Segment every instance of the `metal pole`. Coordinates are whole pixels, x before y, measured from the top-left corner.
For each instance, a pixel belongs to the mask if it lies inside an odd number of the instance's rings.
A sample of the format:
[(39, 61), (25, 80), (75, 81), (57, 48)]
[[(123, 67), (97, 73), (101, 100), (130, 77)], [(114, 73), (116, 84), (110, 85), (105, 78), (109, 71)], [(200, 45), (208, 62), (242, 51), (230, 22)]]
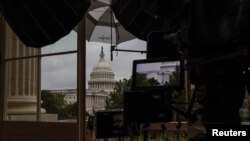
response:
[(113, 27), (112, 23), (113, 19), (112, 13), (112, 9), (111, 4), (112, 4), (112, 0), (110, 0), (109, 10), (110, 8), (110, 14), (111, 18), (110, 16), (111, 29), (111, 39), (110, 43), (111, 41), (111, 47), (112, 45), (112, 25)]
[(78, 52), (77, 57), (77, 89), (78, 107), (78, 141), (85, 141), (85, 111), (86, 103), (85, 105), (86, 87), (85, 83), (86, 81), (86, 75), (85, 77), (86, 71), (86, 51), (85, 32), (85, 15), (82, 20), (78, 25), (77, 48)]
[[(2, 32), (0, 32), (0, 79), (1, 77), (0, 82), (0, 131), (1, 133), (2, 132), (1, 127), (2, 124), (4, 119), (7, 117), (5, 117), (6, 115), (6, 101), (7, 103), (5, 96), (6, 98), (4, 91), (4, 84), (5, 76), (4, 78), (5, 74), (4, 76), (5, 69), (4, 69), (5, 64), (4, 60), (5, 52), (5, 22), (3, 17), (0, 13), (0, 30), (1, 28)], [(0, 140), (2, 136), (1, 134), (0, 132), (0, 134)]]
[(129, 52), (142, 53), (140, 54), (147, 53), (147, 51), (141, 50), (132, 50), (118, 49), (114, 49), (111, 51), (118, 51)]
[[(41, 121), (41, 63), (42, 59), (43, 58), (39, 57), (37, 59), (37, 80), (38, 80), (37, 84), (38, 82), (37, 87), (37, 92), (36, 90), (37, 94), (37, 115), (36, 113), (37, 119), (36, 117), (37, 121)], [(41, 54), (41, 49), (38, 49), (38, 51), (39, 53), (37, 54)]]
[[(184, 73), (184, 80), (185, 78), (184, 82), (185, 80), (184, 86), (185, 84), (185, 89), (186, 103), (189, 103), (191, 99), (191, 87), (190, 89), (191, 85), (190, 87), (190, 81), (189, 70), (185, 70)], [(189, 106), (189, 105), (187, 105), (186, 108), (187, 111)], [(188, 62), (186, 60), (184, 65)]]

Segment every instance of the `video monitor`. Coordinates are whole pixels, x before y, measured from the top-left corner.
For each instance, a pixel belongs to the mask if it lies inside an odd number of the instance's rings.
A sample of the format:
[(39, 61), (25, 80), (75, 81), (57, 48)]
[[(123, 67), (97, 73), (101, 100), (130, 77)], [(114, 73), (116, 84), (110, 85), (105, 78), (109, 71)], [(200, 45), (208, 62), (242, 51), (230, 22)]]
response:
[(159, 89), (174, 90), (183, 88), (183, 77), (184, 73), (183, 68), (183, 62), (179, 60), (175, 60), (167, 58), (156, 58), (158, 59), (153, 59), (135, 60), (133, 63), (132, 85), (132, 89), (135, 90), (157, 89)]
[(96, 114), (96, 138), (110, 138), (128, 136), (134, 136), (139, 135), (139, 126), (133, 126), (127, 127), (129, 126), (124, 125), (124, 121), (123, 110), (104, 110), (102, 111), (97, 111)]

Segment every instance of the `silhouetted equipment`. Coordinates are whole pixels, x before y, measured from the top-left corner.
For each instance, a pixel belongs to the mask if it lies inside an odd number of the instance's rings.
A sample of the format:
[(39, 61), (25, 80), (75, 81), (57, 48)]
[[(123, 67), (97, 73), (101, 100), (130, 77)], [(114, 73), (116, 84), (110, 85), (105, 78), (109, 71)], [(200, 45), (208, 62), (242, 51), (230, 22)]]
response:
[[(218, 1), (204, 0), (143, 0), (139, 1), (127, 0), (113, 0), (113, 11), (117, 18), (124, 27), (138, 38), (149, 41), (148, 38), (152, 32), (165, 32), (165, 36), (174, 39), (180, 49), (184, 51), (186, 59), (200, 59), (205, 56), (209, 59), (216, 57), (222, 56), (227, 54), (231, 55), (240, 48), (244, 48), (245, 45), (249, 44), (250, 22), (250, 4), (249, 0), (245, 0), (241, 1), (237, 0), (222, 0)], [(176, 51), (170, 49), (165, 55), (175, 54)], [(157, 38), (155, 37), (149, 37), (152, 38)], [(160, 52), (159, 56), (161, 56)]]
[(203, 57), (206, 55), (221, 56), (232, 53), (236, 51), (246, 45), (249, 44), (249, 37), (250, 29), (249, 25), (250, 21), (250, 13), (249, 8), (250, 4), (248, 0), (238, 1), (240, 0), (230, 0), (232, 1), (224, 0), (217, 1), (201, 0), (194, 0), (189, 3), (192, 5), (192, 9), (190, 9), (190, 17), (189, 21), (190, 25), (189, 29), (190, 31), (189, 38), (191, 45), (187, 48), (189, 53), (190, 58), (194, 58)]
[(102, 111), (97, 111), (96, 114), (96, 138), (111, 138), (116, 137), (131, 136), (135, 136), (140, 134), (140, 130), (139, 126), (133, 125), (135, 126), (130, 126), (124, 125), (124, 121), (123, 112), (122, 110), (106, 110)]
[(157, 32), (152, 32), (148, 35), (147, 42), (147, 57), (148, 59), (153, 58), (162, 58), (164, 57), (173, 59), (180, 60), (182, 59), (179, 48), (178, 47), (178, 43), (175, 42), (174, 37), (169, 37), (168, 33), (166, 32), (161, 31)]
[(0, 10), (3, 15), (11, 28), (18, 36), (22, 41), (25, 45), (32, 47), (36, 47), (38, 48), (55, 42), (61, 38), (69, 33), (82, 19), (85, 12), (88, 8), (90, 4), (90, 0), (53, 0), (49, 1), (43, 0), (0, 0)]
[[(124, 27), (126, 29), (130, 32), (137, 37), (141, 39), (146, 40), (149, 33), (153, 31), (163, 31), (171, 33), (176, 31), (179, 27), (179, 20), (183, 20), (178, 16), (182, 16), (182, 14), (178, 14), (174, 12), (176, 11), (181, 12), (178, 3), (179, 3), (184, 0), (166, 0), (165, 2), (162, 0), (158, 1), (161, 7), (159, 10), (155, 8), (159, 7), (157, 3), (152, 4), (153, 0), (113, 0), (113, 4), (112, 6), (115, 16)], [(166, 20), (160, 17), (165, 16), (166, 15), (174, 20)], [(168, 11), (163, 14), (162, 10), (166, 10)], [(171, 2), (177, 3), (175, 4), (171, 4)], [(170, 2), (170, 5), (166, 4)], [(153, 11), (153, 13), (150, 12)]]
[(250, 96), (250, 70), (247, 70), (246, 73), (246, 79), (247, 81), (246, 80), (247, 88), (247, 92)]
[[(185, 68), (190, 72), (191, 83), (195, 85), (196, 92), (198, 88), (204, 97), (199, 101), (202, 106), (201, 113), (203, 123), (208, 131), (216, 124), (225, 125), (238, 125), (241, 123), (239, 109), (242, 105), (247, 85), (249, 90), (250, 83), (248, 70), (250, 66), (250, 0), (170, 0), (142, 0), (138, 1), (132, 0), (113, 0), (113, 6), (114, 12), (117, 18), (125, 28), (139, 38), (148, 41), (148, 57), (161, 57), (165, 55), (167, 57), (173, 57), (177, 50), (180, 54), (182, 59), (186, 60)], [(157, 51), (150, 49), (159, 47), (160, 42), (168, 42), (163, 47)], [(163, 36), (156, 35), (150, 35), (159, 32), (165, 32)], [(161, 40), (164, 36), (172, 40)], [(126, 115), (126, 109), (124, 109), (124, 115)], [(133, 107), (138, 107), (137, 103)], [(150, 39), (154, 40), (151, 43)], [(193, 117), (192, 115), (186, 117)]]
[(94, 121), (94, 116), (90, 115), (88, 118), (87, 127), (89, 129), (92, 131), (93, 130), (95, 125), (93, 124), (95, 124)]
[(143, 10), (150, 15), (157, 18), (168, 19), (166, 18), (171, 18), (176, 17), (174, 18), (181, 17), (183, 16), (184, 3), (185, 5), (186, 1), (187, 0), (142, 0), (141, 3)]
[(173, 117), (172, 111), (168, 105), (169, 104), (171, 104), (171, 97), (172, 97), (170, 93), (167, 93), (161, 90), (155, 90), (151, 91), (140, 91), (124, 92), (124, 120), (125, 124), (145, 123), (160, 122), (167, 122), (172, 120), (172, 115)]

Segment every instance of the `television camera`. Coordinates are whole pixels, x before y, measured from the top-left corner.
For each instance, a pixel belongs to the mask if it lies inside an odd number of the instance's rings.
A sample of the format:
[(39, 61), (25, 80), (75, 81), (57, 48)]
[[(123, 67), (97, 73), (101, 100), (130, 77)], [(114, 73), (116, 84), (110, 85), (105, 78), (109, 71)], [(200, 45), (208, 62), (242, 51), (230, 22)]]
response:
[(246, 91), (246, 87), (250, 91), (250, 79), (249, 75), (250, 57), (249, 49), (250, 43), (250, 0), (220, 0), (216, 1), (206, 0), (143, 0), (139, 1), (113, 0), (113, 6), (114, 12), (117, 18), (126, 29), (139, 38), (147, 41), (147, 54), (149, 58), (168, 57), (178, 60), (185, 60), (185, 69), (190, 75), (190, 82), (195, 85), (194, 95), (198, 94), (203, 96), (198, 99), (203, 106), (203, 108), (197, 112), (202, 115), (202, 120), (207, 129), (212, 125), (220, 124), (229, 125), (240, 125), (240, 120), (239, 109), (242, 105)]

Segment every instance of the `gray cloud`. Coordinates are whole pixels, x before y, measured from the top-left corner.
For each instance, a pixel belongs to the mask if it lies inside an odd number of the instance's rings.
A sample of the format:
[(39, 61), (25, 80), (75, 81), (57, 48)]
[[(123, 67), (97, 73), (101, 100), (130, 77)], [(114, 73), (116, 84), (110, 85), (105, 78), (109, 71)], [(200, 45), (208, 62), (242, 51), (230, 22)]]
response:
[(47, 57), (42, 60), (42, 76), (41, 74), (42, 82), (42, 89), (57, 89), (76, 88), (76, 73), (77, 65), (76, 58), (76, 54), (69, 54), (67, 55), (62, 55), (51, 57)]
[[(146, 55), (145, 54), (126, 52), (118, 52), (113, 52), (113, 61), (110, 60), (110, 45), (99, 43), (88, 43), (87, 46), (87, 78), (89, 81), (89, 74), (91, 73), (92, 69), (99, 59), (99, 55), (101, 50), (102, 45), (104, 48), (105, 58), (107, 62), (111, 65), (112, 69), (115, 74), (115, 79), (118, 80), (125, 78), (130, 78), (132, 74), (132, 64), (133, 60), (140, 59), (145, 59), (146, 57)], [(119, 49), (125, 49), (142, 50), (146, 50), (146, 44), (144, 41), (138, 40), (137, 39), (135, 40), (129, 41), (121, 44), (119, 45), (118, 46)]]
[[(42, 89), (72, 89), (76, 88), (76, 79), (77, 81), (76, 70), (77, 66), (76, 54), (69, 54), (67, 55), (62, 55), (50, 57), (44, 57), (42, 60)], [(99, 59), (99, 54), (103, 45), (106, 60), (111, 66), (113, 71), (115, 74), (115, 79), (118, 80), (125, 78), (129, 78), (132, 74), (132, 61), (138, 59), (144, 59), (146, 54), (134, 53), (122, 52), (118, 52), (118, 56), (116, 56), (116, 52), (113, 52), (113, 61), (110, 61), (110, 45), (108, 44), (92, 42), (86, 42), (86, 77), (87, 81), (90, 79), (89, 76), (93, 68), (97, 63)], [(77, 36), (75, 32), (71, 32), (70, 34), (54, 44), (49, 46), (42, 49), (42, 53), (54, 53), (60, 51), (68, 51), (76, 49), (76, 36)], [(146, 50), (146, 43), (143, 41), (135, 39), (136, 40), (129, 41), (118, 45), (118, 49), (127, 49), (142, 50)]]

